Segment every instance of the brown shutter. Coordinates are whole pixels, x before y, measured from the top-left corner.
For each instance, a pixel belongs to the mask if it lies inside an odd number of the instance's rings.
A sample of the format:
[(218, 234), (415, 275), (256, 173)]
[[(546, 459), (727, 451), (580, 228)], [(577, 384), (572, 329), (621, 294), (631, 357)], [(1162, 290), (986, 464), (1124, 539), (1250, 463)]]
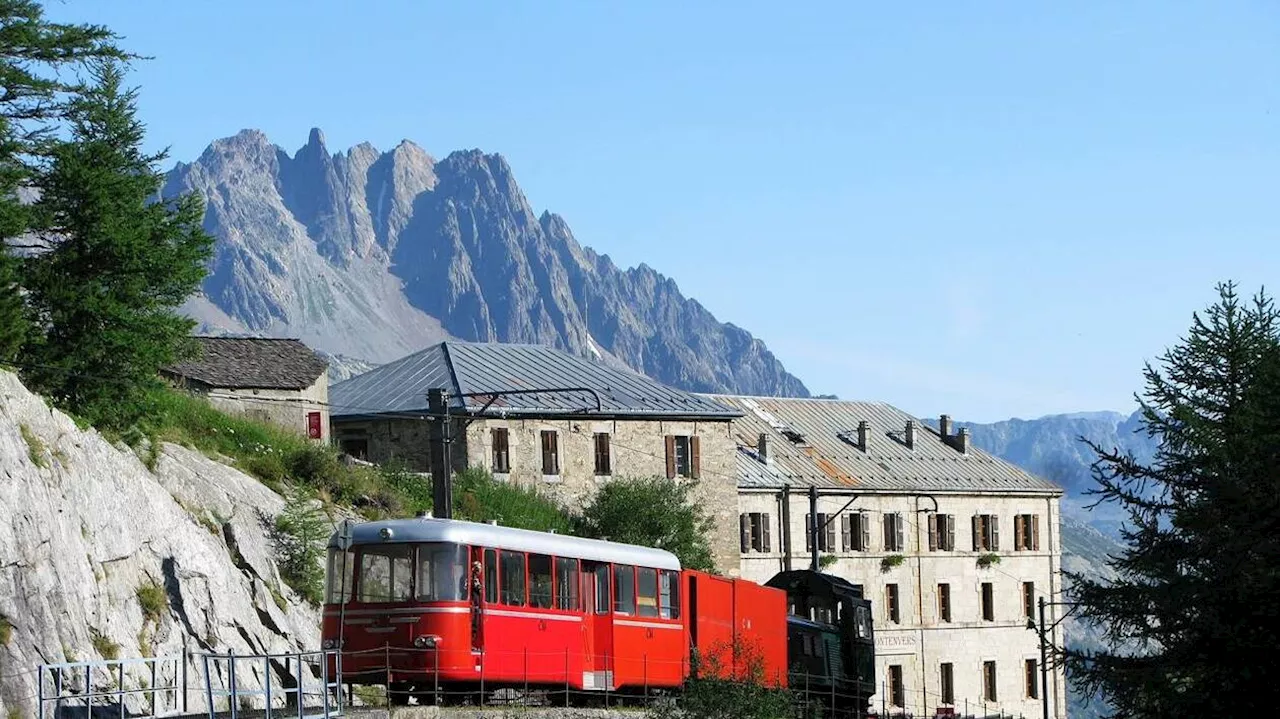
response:
[(841, 551), (848, 552), (851, 547), (851, 535), (850, 516), (847, 514), (841, 514)]
[(904, 522), (901, 514), (895, 513), (894, 528), (895, 526), (895, 543), (896, 551), (903, 551), (905, 546), (904, 541)]
[(813, 532), (812, 527), (813, 518), (812, 514), (805, 514), (805, 551), (807, 552), (812, 551)]
[(982, 547), (982, 535), (979, 515), (974, 515), (972, 518), (972, 527), (973, 551), (979, 551)]
[(748, 552), (750, 548), (751, 531), (750, 522), (750, 514), (744, 513), (740, 515), (740, 551), (744, 553)]
[(697, 435), (689, 437), (690, 451), (691, 478), (696, 479), (700, 478), (700, 439)]
[(825, 523), (825, 532), (826, 542), (825, 551), (834, 551), (835, 545), (835, 532), (836, 530), (835, 523), (829, 520), (833, 518), (829, 515), (822, 515)]
[(771, 529), (770, 525), (771, 521), (769, 512), (761, 514), (762, 522), (762, 528), (761, 532), (762, 540), (762, 551), (767, 553), (771, 551), (771, 544), (770, 539)]
[(871, 546), (870, 539), (870, 519), (868, 515), (864, 513), (859, 514), (861, 533), (861, 545), (860, 549), (863, 551), (870, 551)]
[(928, 547), (929, 551), (937, 551), (939, 542), (939, 532), (938, 521), (942, 515), (932, 515), (928, 517)]
[(954, 551), (955, 547), (955, 530), (954, 515), (946, 515), (947, 549), (949, 551)]
[(665, 442), (666, 460), (666, 475), (668, 479), (674, 479), (676, 475), (675, 440), (675, 436), (669, 435), (664, 438)]
[(1017, 551), (1021, 551), (1024, 547), (1023, 523), (1024, 517), (1023, 515), (1015, 515), (1014, 534), (1015, 543), (1014, 550)]
[(1031, 533), (1032, 545), (1031, 549), (1034, 551), (1039, 551), (1040, 547), (1039, 542), (1039, 536), (1038, 515), (1031, 515)]
[(990, 551), (999, 551), (999, 526), (998, 515), (990, 515), (989, 519), (991, 530), (991, 546)]

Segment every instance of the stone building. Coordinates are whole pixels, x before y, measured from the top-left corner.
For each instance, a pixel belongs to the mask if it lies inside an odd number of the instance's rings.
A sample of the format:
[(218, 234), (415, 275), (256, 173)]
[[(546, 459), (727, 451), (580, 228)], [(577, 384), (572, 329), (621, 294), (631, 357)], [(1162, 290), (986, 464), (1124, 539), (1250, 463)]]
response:
[(185, 389), (205, 395), (216, 408), (288, 428), (318, 441), (329, 441), (329, 395), (327, 362), (298, 339), (223, 337), (198, 336), (194, 338), (198, 346), (197, 355), (190, 360), (161, 369), (161, 374)]
[[(1059, 512), (1060, 488), (973, 447), (966, 429), (954, 433), (950, 419), (943, 415), (936, 431), (886, 403), (716, 396), (708, 397), (744, 412), (733, 426), (739, 476), (739, 544), (742, 576), (763, 583), (780, 570), (810, 567), (812, 514), (817, 514), (817, 546), (823, 570), (860, 584), (873, 605), (877, 654), (878, 709), (924, 717), (953, 710), (955, 714), (1041, 716), (1039, 635), (1027, 627), (1041, 597), (1056, 601), (1061, 594)], [(1052, 717), (1066, 717), (1065, 684), (1061, 671), (1051, 671), (1048, 689)], [(1059, 617), (1059, 606), (1047, 606), (1050, 625)], [(816, 490), (816, 513), (810, 510), (810, 487)], [(1052, 642), (1061, 647), (1063, 639), (1058, 627)]]
[(579, 507), (604, 483), (615, 477), (665, 476), (675, 481), (697, 481), (697, 494), (717, 522), (712, 548), (721, 571), (738, 573), (735, 447), (729, 424), (740, 412), (698, 395), (671, 388), (631, 371), (539, 345), (448, 342), (438, 344), (335, 385), (332, 389), (332, 430), (338, 446), (351, 456), (380, 464), (398, 460), (417, 472), (429, 472), (431, 463), (428, 417), (428, 391), (436, 387), (447, 390), (451, 432), (450, 464), (455, 471), (477, 466), (490, 470), (498, 479), (536, 488), (567, 506)]

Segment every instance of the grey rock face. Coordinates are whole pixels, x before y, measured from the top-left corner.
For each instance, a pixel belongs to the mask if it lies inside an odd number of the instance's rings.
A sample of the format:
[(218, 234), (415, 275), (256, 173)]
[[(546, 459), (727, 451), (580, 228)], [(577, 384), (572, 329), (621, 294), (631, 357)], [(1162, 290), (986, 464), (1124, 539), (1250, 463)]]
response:
[[(182, 447), (164, 444), (153, 473), (132, 453), (113, 446), (92, 430), (85, 431), (24, 388), (13, 374), (0, 370), (0, 612), (12, 630), (0, 649), (0, 716), (36, 716), (36, 665), (99, 659), (113, 645), (120, 657), (165, 656), (207, 652), (249, 654), (313, 651), (319, 646), (319, 614), (281, 582), (265, 522), (283, 507), (283, 500), (252, 478)], [(148, 618), (138, 597), (139, 587), (162, 587), (166, 605), (158, 617)], [(203, 708), (200, 661), (188, 662), (192, 707)], [(261, 667), (238, 676), (246, 688), (262, 686)], [(271, 680), (280, 686), (290, 678), (279, 666)], [(129, 700), (130, 711), (143, 711), (144, 695)], [(148, 676), (130, 676), (131, 689)]]
[(782, 366), (762, 342), (734, 325), (721, 323), (697, 302), (682, 295), (675, 283), (646, 266), (624, 270), (577, 242), (563, 218), (547, 213), (535, 215), (504, 158), (474, 150), (453, 153), (439, 162), (409, 141), (384, 154), (367, 144), (330, 154), (318, 129), (293, 157), (271, 144), (261, 132), (249, 130), (213, 143), (195, 163), (178, 165), (170, 174), (164, 195), (194, 190), (207, 200), (206, 228), (219, 239), (204, 292), (187, 303), (186, 311), (203, 323), (204, 329), (295, 336), (324, 351), (382, 363), (446, 338), (543, 344), (625, 365), (669, 384), (694, 391), (807, 396), (807, 388)]

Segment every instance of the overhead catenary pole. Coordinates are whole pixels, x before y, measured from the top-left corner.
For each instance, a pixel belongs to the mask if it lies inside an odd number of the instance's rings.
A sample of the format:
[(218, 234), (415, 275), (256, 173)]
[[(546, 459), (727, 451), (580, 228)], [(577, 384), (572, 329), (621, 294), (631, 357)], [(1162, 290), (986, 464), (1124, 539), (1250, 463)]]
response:
[(429, 457), (433, 488), (433, 516), (449, 520), (452, 516), (452, 482), (449, 450), (451, 429), (448, 414), (448, 392), (442, 388), (433, 388), (428, 391), (428, 401)]
[(1045, 611), (1046, 607), (1046, 600), (1042, 595), (1039, 599), (1039, 619), (1040, 629), (1039, 633), (1040, 643), (1041, 671), (1041, 687), (1043, 714), (1043, 719), (1049, 719), (1048, 673), (1047, 656), (1047, 647), (1048, 639), (1047, 634), (1050, 629), (1046, 625)]

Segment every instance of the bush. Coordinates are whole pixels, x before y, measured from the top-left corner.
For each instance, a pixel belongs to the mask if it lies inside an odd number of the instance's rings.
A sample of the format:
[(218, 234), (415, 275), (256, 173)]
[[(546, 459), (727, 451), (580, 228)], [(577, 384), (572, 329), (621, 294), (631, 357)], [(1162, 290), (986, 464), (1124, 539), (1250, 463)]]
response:
[(488, 471), (477, 468), (470, 468), (457, 474), (453, 486), (454, 518), (480, 522), (497, 520), (504, 526), (542, 531), (555, 531), (562, 534), (573, 533), (574, 522), (570, 514), (549, 498), (543, 496), (534, 489), (522, 487), (494, 480)]
[(669, 708), (651, 712), (651, 716), (660, 719), (679, 717), (683, 719), (777, 719), (793, 716), (793, 698), (787, 690), (767, 686), (763, 656), (757, 644), (740, 638), (731, 643), (723, 642), (713, 647), (705, 655), (693, 657), (691, 677), (686, 683), (680, 701), (680, 708), (673, 711)]
[(303, 597), (314, 605), (319, 605), (323, 600), (324, 569), (323, 562), (327, 540), (331, 533), (327, 520), (316, 504), (312, 493), (304, 490), (294, 490), (287, 499), (285, 509), (275, 519), (273, 527), (273, 538), (277, 546), (278, 566), (282, 579)]
[(136, 590), (136, 595), (144, 617), (154, 622), (158, 625), (169, 607), (167, 593), (161, 585), (154, 583), (150, 583), (139, 586)]
[(8, 618), (0, 613), (0, 646), (7, 646), (12, 639), (13, 627)]
[(685, 481), (677, 482), (661, 477), (621, 478), (603, 485), (590, 503), (584, 509), (577, 528), (580, 535), (663, 549), (674, 553), (685, 568), (712, 571), (714, 567), (709, 539), (714, 528), (714, 521), (691, 496), (695, 484)]

